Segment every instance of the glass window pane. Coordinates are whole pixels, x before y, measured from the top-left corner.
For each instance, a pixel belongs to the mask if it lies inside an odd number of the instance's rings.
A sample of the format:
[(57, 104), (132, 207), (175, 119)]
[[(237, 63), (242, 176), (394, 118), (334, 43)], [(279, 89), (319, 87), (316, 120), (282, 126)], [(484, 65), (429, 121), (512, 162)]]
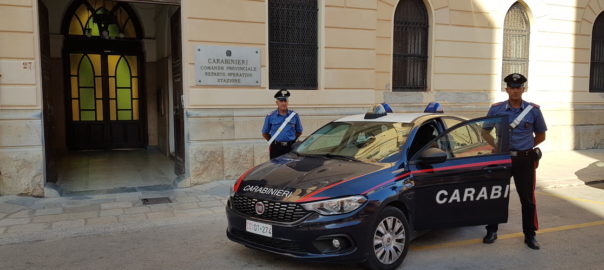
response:
[(81, 20), (79, 21), (85, 22), (87, 21), (89, 16), (91, 13), (87, 7), (87, 6), (83, 4), (76, 10), (75, 15)]
[(110, 77), (109, 80), (109, 97), (112, 98), (116, 98), (116, 92), (115, 79), (114, 77)]
[(135, 98), (139, 98), (138, 91), (138, 82), (137, 78), (132, 78), (132, 97)]
[(79, 94), (78, 96), (79, 89), (78, 84), (78, 77), (74, 76), (72, 76), (71, 79), (71, 97), (74, 98), (78, 98)]
[(94, 87), (94, 76), (93, 72), (92, 65), (88, 57), (84, 57), (81, 62), (80, 64), (78, 76), (79, 78), (79, 86), (82, 87)]
[(74, 75), (77, 76), (78, 74), (78, 68), (81, 58), (84, 55), (82, 54), (70, 54), (70, 75)]
[(96, 93), (96, 98), (101, 98), (103, 97), (102, 92), (102, 77), (99, 77), (95, 78), (95, 80), (96, 84), (95, 85)]
[(110, 120), (115, 121), (116, 119), (116, 100), (112, 100), (114, 99), (110, 100)]
[(95, 112), (93, 111), (81, 111), (82, 121), (95, 121), (96, 119)]
[(119, 35), (119, 29), (118, 25), (114, 24), (110, 24), (108, 27), (109, 37), (118, 37)]
[(96, 76), (101, 76), (101, 55), (99, 54), (89, 54), (87, 55), (90, 59), (90, 60), (92, 63), (95, 75)]
[(102, 121), (103, 119), (103, 101), (101, 100), (96, 100), (96, 107), (97, 119), (98, 121)]
[(131, 86), (130, 73), (130, 69), (128, 64), (125, 58), (121, 58), (117, 66), (117, 72), (116, 76), (117, 84), (118, 87), (129, 87)]
[(138, 76), (137, 69), (137, 57), (135, 56), (126, 56), (126, 58), (128, 62), (131, 72), (131, 76)]
[(80, 95), (81, 109), (95, 109), (95, 102), (94, 89), (92, 88), (80, 88)]
[(80, 22), (76, 16), (73, 16), (73, 17), (71, 20), (69, 28), (69, 34), (72, 35), (81, 35), (85, 34), (83, 32), (82, 26)]
[(133, 120), (139, 120), (139, 113), (138, 100), (133, 100)]
[(79, 104), (78, 100), (72, 100), (72, 117), (73, 121), (79, 121), (80, 117), (79, 116)]
[(128, 111), (118, 111), (118, 120), (132, 120), (132, 114), (130, 110), (126, 110)]
[(91, 17), (88, 20), (87, 24), (86, 22), (86, 28), (89, 29), (91, 37), (92, 36), (100, 36), (100, 33), (99, 28), (97, 23), (95, 23), (93, 17)]
[(131, 109), (131, 98), (130, 89), (118, 89), (118, 109)]
[(120, 59), (120, 55), (109, 55), (107, 56), (108, 64), (108, 70), (109, 76), (115, 76), (115, 72), (117, 64), (117, 63)]
[(128, 20), (128, 21), (125, 27), (124, 28), (124, 33), (125, 37), (132, 38), (136, 38), (136, 33), (135, 29), (131, 20)]

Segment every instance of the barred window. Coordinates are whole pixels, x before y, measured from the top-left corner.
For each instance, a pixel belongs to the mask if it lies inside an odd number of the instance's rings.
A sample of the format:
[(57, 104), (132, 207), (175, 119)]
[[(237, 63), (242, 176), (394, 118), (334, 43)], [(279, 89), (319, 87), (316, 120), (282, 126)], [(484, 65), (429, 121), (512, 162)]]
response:
[(293, 89), (317, 89), (317, 52), (318, 48), (317, 41), (317, 17), (318, 9), (316, 0), (269, 0), (269, 88), (274, 89), (284, 88)]
[(393, 91), (426, 91), (428, 50), (428, 17), (425, 5), (422, 0), (401, 0), (397, 5), (394, 17), (393, 72), (392, 87)]
[(604, 92), (604, 17), (603, 13), (598, 16), (594, 24), (592, 31), (592, 42), (591, 55), (590, 78), (590, 83), (589, 92)]
[[(529, 21), (524, 6), (518, 2), (517, 2), (511, 6), (506, 15), (504, 22), (503, 53), (502, 75), (502, 79), (506, 76), (512, 73), (519, 73), (527, 77), (528, 77), (529, 51), (530, 27)], [(502, 80), (503, 89), (505, 85)]]

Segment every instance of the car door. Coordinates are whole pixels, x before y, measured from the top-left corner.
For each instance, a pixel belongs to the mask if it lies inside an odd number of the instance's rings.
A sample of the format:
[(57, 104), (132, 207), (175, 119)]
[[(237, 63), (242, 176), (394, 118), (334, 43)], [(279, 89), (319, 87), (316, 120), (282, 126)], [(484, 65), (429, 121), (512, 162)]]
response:
[(415, 185), (412, 194), (415, 207), (412, 221), (416, 229), (427, 229), (507, 222), (511, 168), (511, 159), (509, 153), (509, 129), (506, 117), (483, 117), (462, 122), (448, 129), (443, 133), (423, 146), (420, 150), (409, 159), (408, 168), (411, 177)]

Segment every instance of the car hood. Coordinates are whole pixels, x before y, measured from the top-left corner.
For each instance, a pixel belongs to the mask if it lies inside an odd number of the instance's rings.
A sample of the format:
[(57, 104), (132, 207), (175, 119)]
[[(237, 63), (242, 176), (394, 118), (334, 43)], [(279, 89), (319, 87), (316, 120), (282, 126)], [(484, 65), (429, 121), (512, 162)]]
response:
[[(384, 164), (376, 163), (369, 163), (332, 158), (319, 157), (299, 156), (291, 153), (262, 164), (255, 168), (242, 180), (237, 189), (237, 194), (264, 200), (287, 202), (295, 202), (303, 197), (316, 191), (342, 181), (364, 175), (378, 170), (384, 167)], [(344, 196), (349, 194), (341, 194)]]

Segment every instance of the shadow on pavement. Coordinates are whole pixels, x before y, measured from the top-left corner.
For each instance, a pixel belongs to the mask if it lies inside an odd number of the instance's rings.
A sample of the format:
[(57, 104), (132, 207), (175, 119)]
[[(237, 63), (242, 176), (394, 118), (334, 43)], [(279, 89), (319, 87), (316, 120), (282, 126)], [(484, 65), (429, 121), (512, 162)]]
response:
[[(580, 180), (591, 186), (595, 184), (604, 182), (604, 161), (599, 160), (590, 164), (584, 168), (579, 170), (574, 173), (578, 178)], [(604, 188), (601, 185), (600, 188)]]

